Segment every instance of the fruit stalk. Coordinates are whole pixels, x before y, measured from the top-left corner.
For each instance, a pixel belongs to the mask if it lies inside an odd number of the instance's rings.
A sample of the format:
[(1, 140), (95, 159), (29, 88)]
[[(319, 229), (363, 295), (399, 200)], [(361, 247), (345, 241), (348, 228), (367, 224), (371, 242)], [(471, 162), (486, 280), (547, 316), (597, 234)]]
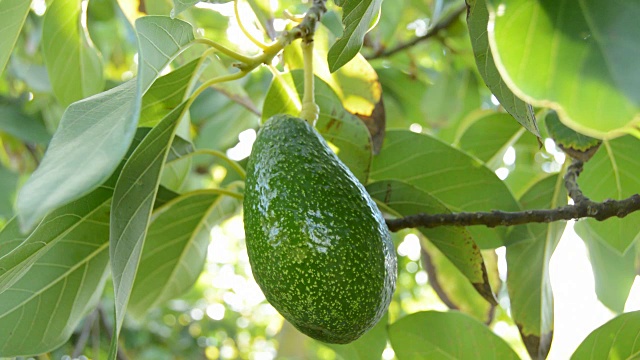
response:
[(314, 80), (313, 57), (313, 39), (309, 41), (306, 37), (301, 43), (304, 65), (304, 92), (301, 110), (300, 117), (305, 120), (311, 125), (314, 126), (318, 118), (319, 108), (315, 102), (314, 91)]

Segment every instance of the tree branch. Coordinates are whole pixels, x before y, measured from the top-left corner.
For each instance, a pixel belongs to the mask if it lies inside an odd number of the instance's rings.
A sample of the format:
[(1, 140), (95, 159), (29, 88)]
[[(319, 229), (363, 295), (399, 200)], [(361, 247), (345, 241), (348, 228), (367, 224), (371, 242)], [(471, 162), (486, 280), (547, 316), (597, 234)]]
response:
[(616, 200), (608, 199), (601, 202), (595, 202), (584, 196), (577, 183), (577, 179), (583, 168), (583, 163), (575, 159), (565, 175), (565, 183), (569, 196), (574, 200), (574, 204), (552, 209), (529, 210), (518, 212), (508, 212), (496, 210), (488, 212), (470, 212), (439, 214), (418, 214), (396, 219), (390, 219), (386, 220), (389, 230), (395, 232), (402, 229), (419, 227), (432, 228), (442, 226), (466, 226), (483, 225), (489, 227), (521, 225), (531, 223), (548, 223), (558, 221), (591, 218), (601, 221), (614, 217), (622, 218), (633, 212), (640, 210), (640, 195), (636, 194), (623, 200)]
[(364, 57), (369, 60), (380, 58), (388, 57), (397, 53), (405, 50), (421, 42), (436, 36), (443, 30), (451, 26), (454, 22), (467, 8), (465, 4), (451, 13), (451, 14), (434, 25), (427, 33), (408, 42), (399, 44), (386, 50), (383, 48), (379, 51), (371, 55)]

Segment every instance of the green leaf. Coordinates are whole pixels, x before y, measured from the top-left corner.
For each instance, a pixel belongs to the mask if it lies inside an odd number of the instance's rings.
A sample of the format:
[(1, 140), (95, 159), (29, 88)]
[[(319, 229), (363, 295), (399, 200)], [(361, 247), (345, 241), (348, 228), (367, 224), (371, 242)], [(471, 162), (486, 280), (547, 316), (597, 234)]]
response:
[[(429, 229), (425, 228), (419, 228), (420, 232), (443, 253), (470, 282), (479, 293), (490, 302), (495, 303), (494, 297), (488, 279), (487, 273), (482, 256), (471, 234), (466, 228), (443, 226)], [(428, 193), (406, 183), (396, 180), (378, 181), (367, 185), (366, 189), (381, 207), (383, 211), (391, 213), (399, 217), (421, 213), (436, 214), (452, 213), (447, 207)]]
[(347, 345), (333, 344), (323, 344), (333, 349), (343, 360), (359, 360), (380, 359), (387, 343), (388, 314), (385, 314), (373, 328), (355, 341)]
[[(424, 269), (428, 275), (428, 283), (444, 304), (451, 309), (460, 311), (472, 316), (485, 324), (491, 323), (496, 307), (485, 299), (457, 267), (439, 250), (434, 245), (423, 239), (421, 242), (422, 247), (421, 260)], [(497, 289), (501, 287), (499, 275), (497, 271), (497, 258), (493, 250), (486, 250), (487, 253), (491, 252), (494, 256), (483, 254), (485, 263), (492, 288)]]
[(35, 118), (24, 113), (17, 104), (0, 104), (0, 131), (2, 131), (12, 135), (26, 142), (40, 144), (44, 144), (48, 143), (51, 137), (43, 123)]
[[(520, 207), (504, 183), (490, 170), (469, 155), (430, 136), (403, 130), (391, 130), (387, 132), (385, 142), (379, 155), (374, 158), (372, 170), (369, 177), (371, 181), (390, 179), (401, 180), (426, 192), (440, 201), (453, 212), (468, 211), (488, 211), (496, 209), (507, 211), (519, 211)], [(491, 229), (483, 227), (474, 227), (469, 229), (473, 237), (481, 248), (495, 248), (504, 244), (504, 229)]]
[(545, 124), (550, 137), (552, 137), (554, 141), (562, 150), (573, 158), (578, 159), (584, 162), (588, 161), (595, 153), (599, 148), (601, 144), (600, 140), (586, 136), (575, 131), (562, 124), (556, 112), (552, 110), (545, 115)]
[(425, 311), (406, 316), (392, 324), (389, 328), (389, 338), (395, 353), (399, 360), (414, 359), (428, 359), (433, 360), (444, 359), (448, 360), (455, 359), (483, 359), (520, 360), (517, 355), (504, 340), (499, 337), (483, 324), (477, 320), (465, 314), (453, 311), (447, 312)]
[[(365, 125), (357, 118), (343, 108), (340, 100), (328, 84), (316, 77), (315, 82), (315, 98), (320, 110), (319, 117), (315, 127), (321, 135), (338, 149), (337, 155), (361, 182), (366, 183), (371, 164), (372, 152), (371, 138)], [(273, 81), (265, 99), (262, 116), (265, 121), (271, 116), (283, 113), (295, 114), (300, 113), (296, 105), (301, 103), (301, 94), (303, 86), (303, 70), (295, 70), (290, 73), (281, 75), (278, 80)]]
[(110, 90), (72, 104), (65, 112), (58, 128), (40, 165), (23, 187), (18, 196), (17, 206), (18, 214), (23, 231), (29, 230), (49, 212), (86, 194), (104, 182), (115, 170), (129, 147), (134, 136), (143, 96), (158, 76), (160, 71), (194, 39), (191, 25), (185, 22), (157, 16), (148, 16), (136, 20), (139, 42), (139, 65), (137, 82), (130, 81)]
[(195, 79), (194, 75), (198, 69), (200, 59), (196, 59), (163, 76), (158, 78), (145, 94), (142, 100), (139, 127), (153, 127), (172, 110), (181, 104), (186, 98)]
[[(640, 151), (640, 139), (629, 135), (611, 140), (605, 140), (600, 149), (589, 162), (584, 164), (584, 170), (578, 181), (581, 189), (585, 195), (595, 201), (603, 201), (607, 199), (621, 200), (637, 193), (640, 188), (640, 159), (637, 155)], [(593, 219), (587, 219), (589, 226), (608, 245), (620, 253), (624, 253), (636, 240), (640, 239), (640, 230), (638, 226), (640, 222), (640, 212), (634, 212), (623, 218), (611, 218), (606, 221), (597, 221)]]
[(138, 80), (138, 94), (140, 99), (158, 77), (160, 72), (195, 39), (192, 26), (188, 23), (181, 20), (171, 18), (164, 16), (146, 16), (136, 20), (135, 25), (138, 38), (139, 57)]
[(490, 19), (488, 26), (489, 40), (496, 65), (504, 81), (517, 96), (536, 106), (547, 106), (556, 109), (565, 124), (581, 133), (598, 138), (611, 138), (632, 130), (640, 122), (640, 70), (636, 65), (636, 59), (640, 57), (640, 29), (637, 25), (637, 19), (640, 15), (640, 3), (633, 1), (604, 2), (600, 1), (562, 1), (546, 2), (522, 0), (489, 0)]
[(90, 41), (81, 24), (81, 2), (74, 0), (55, 0), (49, 5), (45, 14), (42, 33), (43, 54), (54, 94), (62, 106), (66, 106), (76, 101), (98, 93), (104, 89), (104, 83), (102, 59)]
[(72, 104), (65, 112), (58, 128), (52, 139), (41, 163), (19, 192), (17, 203), (17, 212), (23, 231), (30, 230), (49, 212), (85, 195), (105, 181), (113, 172), (120, 162), (127, 150), (134, 135), (136, 124), (131, 119), (133, 99), (135, 95), (135, 82), (129, 81), (115, 88), (92, 97)]
[(373, 19), (378, 15), (381, 6), (382, 0), (347, 0), (341, 5), (343, 8), (343, 13), (342, 22), (345, 29), (343, 34), (330, 49), (327, 56), (330, 71), (334, 72), (355, 57), (362, 47), (365, 35), (368, 30)]
[(19, 175), (11, 171), (0, 165), (0, 218), (8, 219), (13, 217), (13, 207), (15, 195), (18, 187)]
[(130, 297), (144, 244), (163, 165), (168, 155), (170, 145), (178, 123), (186, 111), (186, 102), (172, 110), (156, 127), (155, 126), (136, 148), (125, 164), (115, 187), (111, 209), (110, 238), (110, 260), (115, 294), (116, 316), (116, 322), (114, 327), (115, 339), (119, 333)]
[(516, 124), (508, 114), (485, 110), (480, 110), (470, 115), (459, 128), (455, 144), (470, 154), (475, 156), (495, 169), (497, 165), (502, 165), (502, 159), (508, 147), (512, 145), (522, 136), (521, 127)]
[(589, 359), (609, 359), (613, 360), (622, 359), (636, 359), (640, 354), (640, 342), (637, 341), (640, 330), (640, 311), (636, 311), (620, 315), (606, 323), (589, 334), (576, 350), (571, 358), (572, 360)]
[(38, 260), (60, 241), (70, 236), (83, 227), (87, 227), (87, 223), (94, 222), (96, 217), (104, 217), (108, 209), (108, 204), (112, 195), (112, 188), (108, 184), (99, 187), (89, 194), (56, 210), (47, 216), (32, 233), (22, 236), (16, 219), (11, 220), (0, 232), (0, 243), (9, 248), (0, 252), (0, 292), (4, 291), (21, 278), (32, 266)]
[[(565, 222), (556, 222), (548, 224), (533, 224), (514, 226), (508, 236), (508, 242), (516, 244), (507, 247), (506, 255), (508, 271), (507, 276), (507, 284), (511, 305), (511, 314), (520, 331), (524, 343), (531, 357), (544, 359), (549, 351), (553, 334), (553, 295), (548, 270), (551, 257), (562, 235), (565, 226)], [(562, 177), (558, 175), (551, 175), (535, 184), (520, 198), (523, 210), (538, 209), (553, 209), (567, 204), (567, 196)]]
[(575, 224), (574, 228), (576, 232), (583, 240), (588, 250), (589, 258), (593, 271), (595, 283), (595, 289), (598, 299), (606, 306), (613, 311), (619, 313), (623, 312), (628, 297), (636, 276), (636, 252), (632, 250), (623, 255), (612, 249), (592, 230), (586, 221), (580, 221)]
[(11, 54), (21, 30), (30, 8), (30, 1), (18, 0), (2, 0), (0, 3), (0, 22), (2, 26), (3, 35), (0, 39), (0, 74), (2, 74)]
[(467, 23), (476, 62), (479, 72), (487, 86), (499, 101), (506, 111), (514, 117), (519, 123), (536, 136), (540, 138), (538, 127), (532, 107), (516, 96), (507, 86), (504, 82), (497, 69), (489, 45), (489, 40), (487, 31), (487, 27), (489, 20), (489, 14), (485, 0), (476, 0), (474, 1), (468, 1)]
[[(56, 349), (68, 340), (81, 320), (96, 304), (100, 296), (107, 277), (109, 220), (108, 205), (102, 205), (99, 209), (80, 224), (67, 233), (40, 257), (17, 282), (4, 291), (0, 292), (0, 356), (5, 357), (36, 355)], [(5, 243), (2, 238), (0, 247)]]
[(200, 190), (183, 195), (166, 204), (155, 213), (142, 252), (140, 263), (131, 295), (129, 312), (140, 319), (152, 308), (182, 294), (192, 286), (199, 276), (205, 263), (211, 228), (234, 214), (240, 202), (236, 199), (225, 196), (214, 190)]

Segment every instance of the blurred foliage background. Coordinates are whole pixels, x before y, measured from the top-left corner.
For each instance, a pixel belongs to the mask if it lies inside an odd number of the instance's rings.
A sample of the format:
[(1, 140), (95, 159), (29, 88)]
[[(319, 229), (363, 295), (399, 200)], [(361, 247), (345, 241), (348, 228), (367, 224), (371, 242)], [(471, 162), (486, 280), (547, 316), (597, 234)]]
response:
[[(478, 74), (460, 0), (394, 0), (382, 2), (383, 15), (367, 35), (362, 52), (376, 71), (382, 88), (387, 129), (400, 128), (432, 134), (445, 142), (459, 146), (483, 160), (503, 179), (517, 196), (536, 180), (560, 169), (565, 157), (550, 140), (542, 145), (502, 111)], [(323, 359), (350, 358), (337, 347), (329, 347), (299, 334), (268, 304), (252, 278), (245, 247), (241, 213), (212, 230), (206, 266), (196, 285), (187, 294), (152, 310), (140, 323), (128, 318), (120, 341), (129, 359)], [(40, 49), (44, 14), (49, 1), (34, 0), (13, 54), (0, 82), (0, 228), (12, 215), (16, 191), (38, 164), (66, 106), (53, 95)], [(424, 310), (456, 308), (466, 311), (491, 327), (510, 342), (520, 355), (527, 356), (514, 325), (505, 312), (484, 302), (466, 281), (455, 281), (462, 276), (436, 249), (427, 245), (421, 250), (419, 234), (411, 230), (393, 234), (399, 257), (398, 287), (388, 314), (391, 323), (406, 314)], [(190, 109), (191, 124), (181, 130), (183, 137), (192, 139), (197, 148), (225, 151), (231, 159), (245, 162), (261, 118), (261, 111), (273, 74), (262, 67), (241, 81), (204, 92)], [(111, 88), (134, 77), (136, 69), (136, 39), (131, 23), (141, 15), (169, 15), (173, 7), (171, 0), (92, 0), (83, 2), (83, 25), (92, 42), (99, 51), (104, 65), (105, 88)], [(234, 16), (232, 2), (217, 4), (202, 2), (178, 16), (191, 23), (199, 34), (247, 54), (257, 54), (259, 50), (241, 32)], [(107, 353), (113, 299), (108, 285), (98, 310), (81, 323), (73, 337), (49, 356), (56, 359), (82, 355), (91, 358), (103, 358)], [(266, 41), (287, 26), (285, 13), (302, 14), (309, 6), (308, 2), (291, 0), (239, 1), (242, 20), (253, 35)], [(181, 192), (204, 187), (226, 185), (238, 179), (225, 163), (205, 156), (195, 156), (187, 168), (189, 176), (173, 187)], [(424, 35), (436, 22), (452, 17), (449, 24), (427, 40), (389, 56), (385, 51)], [(504, 279), (504, 269), (499, 270), (501, 258), (493, 251), (485, 251), (485, 258), (496, 290)], [(322, 25), (339, 36), (339, 8), (332, 6)], [(490, 122), (502, 130), (488, 140), (483, 124)], [(395, 358), (389, 346), (382, 354), (385, 359)], [(504, 148), (491, 148), (506, 143), (511, 144)]]

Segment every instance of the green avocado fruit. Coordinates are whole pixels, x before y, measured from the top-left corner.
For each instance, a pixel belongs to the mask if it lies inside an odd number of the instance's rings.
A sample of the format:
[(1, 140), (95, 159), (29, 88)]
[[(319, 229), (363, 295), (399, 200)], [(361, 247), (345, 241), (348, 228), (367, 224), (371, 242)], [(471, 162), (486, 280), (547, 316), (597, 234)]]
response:
[(303, 333), (322, 342), (344, 344), (354, 341), (375, 325), (386, 312), (395, 289), (396, 275), (396, 255), (389, 231), (379, 210), (360, 182), (338, 158), (312, 126), (302, 119), (287, 115), (277, 115), (270, 118), (259, 131), (248, 164), (244, 203), (244, 224), (248, 254), (254, 277), (267, 299), (284, 317)]

